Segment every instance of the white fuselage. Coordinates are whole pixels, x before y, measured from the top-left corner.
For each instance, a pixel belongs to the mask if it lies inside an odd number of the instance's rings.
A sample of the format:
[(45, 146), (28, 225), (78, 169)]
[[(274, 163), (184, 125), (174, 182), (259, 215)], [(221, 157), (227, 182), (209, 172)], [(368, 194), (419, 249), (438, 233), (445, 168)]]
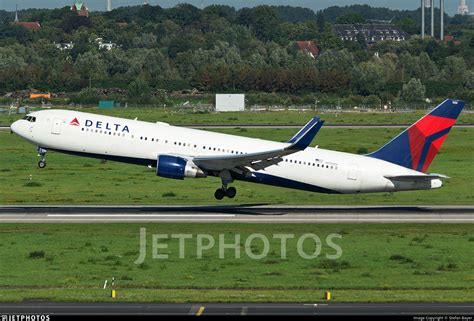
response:
[[(12, 124), (11, 130), (33, 144), (45, 149), (91, 157), (109, 159), (148, 166), (156, 166), (157, 157), (164, 154), (179, 155), (190, 158), (205, 155), (229, 155), (242, 154), (282, 148), (289, 144), (173, 126), (163, 123), (152, 123), (67, 110), (45, 110), (28, 114), (35, 117), (35, 121), (20, 120)], [(413, 175), (425, 175), (419, 172), (381, 160), (366, 156), (309, 147), (302, 151), (283, 157), (283, 161), (259, 171), (250, 170), (260, 175), (248, 180), (253, 182), (327, 193), (345, 193), (390, 192), (394, 191), (437, 188), (441, 186), (441, 181), (435, 180), (422, 183), (418, 182), (410, 182), (395, 184), (384, 176)], [(245, 179), (236, 175), (235, 179)]]

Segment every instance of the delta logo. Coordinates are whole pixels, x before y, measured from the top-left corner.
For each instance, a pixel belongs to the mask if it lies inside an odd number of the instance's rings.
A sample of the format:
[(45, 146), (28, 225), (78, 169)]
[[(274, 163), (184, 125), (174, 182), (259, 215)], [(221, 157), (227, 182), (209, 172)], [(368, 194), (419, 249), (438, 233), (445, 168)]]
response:
[(69, 124), (73, 126), (80, 126), (80, 124), (77, 118), (74, 118)]
[[(127, 125), (124, 125), (115, 123), (111, 123), (99, 121), (94, 121), (87, 119), (85, 122), (84, 127), (109, 130), (110, 131), (116, 131), (124, 133), (124, 132), (129, 133), (129, 129)], [(69, 124), (73, 126), (80, 126), (80, 124), (77, 118), (74, 118)]]
[(127, 125), (118, 124), (116, 123), (112, 123), (100, 121), (94, 121), (86, 119), (84, 127), (90, 127), (98, 129), (104, 129), (106, 130), (119, 132), (126, 133), (124, 132), (129, 133), (129, 129)]

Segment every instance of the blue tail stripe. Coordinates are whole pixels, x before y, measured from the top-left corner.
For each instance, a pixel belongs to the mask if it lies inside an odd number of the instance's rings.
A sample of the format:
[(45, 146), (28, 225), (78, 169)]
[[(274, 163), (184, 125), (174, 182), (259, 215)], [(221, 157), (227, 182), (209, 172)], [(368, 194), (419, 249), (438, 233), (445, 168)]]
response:
[(288, 141), (288, 143), (292, 143), (296, 142), (299, 138), (306, 134), (307, 131), (311, 129), (320, 119), (319, 117), (314, 117), (316, 118), (313, 118), (295, 135)]
[(421, 171), (425, 162), (430, 147), (432, 142), (446, 134), (448, 134), (451, 129), (451, 127), (449, 127), (432, 135), (426, 138), (425, 144), (424, 144), (421, 156), (416, 170)]

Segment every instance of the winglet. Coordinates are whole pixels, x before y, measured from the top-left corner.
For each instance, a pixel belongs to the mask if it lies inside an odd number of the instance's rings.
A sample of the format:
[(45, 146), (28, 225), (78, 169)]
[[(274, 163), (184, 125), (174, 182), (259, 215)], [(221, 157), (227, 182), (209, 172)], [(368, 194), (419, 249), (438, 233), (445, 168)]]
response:
[(294, 149), (303, 150), (308, 147), (311, 142), (314, 138), (324, 123), (324, 121), (321, 121), (319, 117), (315, 117), (310, 120), (301, 130), (288, 141), (291, 145), (289, 148)]

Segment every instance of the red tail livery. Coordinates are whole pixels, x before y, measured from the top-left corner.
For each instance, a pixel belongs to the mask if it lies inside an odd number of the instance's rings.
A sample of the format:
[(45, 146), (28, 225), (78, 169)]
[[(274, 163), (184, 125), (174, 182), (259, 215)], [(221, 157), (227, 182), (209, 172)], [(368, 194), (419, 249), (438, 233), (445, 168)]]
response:
[(417, 171), (426, 172), (452, 127), (455, 123), (464, 106), (464, 102), (450, 99), (447, 99), (426, 115), (378, 150), (368, 155), (372, 157), (400, 165)]

